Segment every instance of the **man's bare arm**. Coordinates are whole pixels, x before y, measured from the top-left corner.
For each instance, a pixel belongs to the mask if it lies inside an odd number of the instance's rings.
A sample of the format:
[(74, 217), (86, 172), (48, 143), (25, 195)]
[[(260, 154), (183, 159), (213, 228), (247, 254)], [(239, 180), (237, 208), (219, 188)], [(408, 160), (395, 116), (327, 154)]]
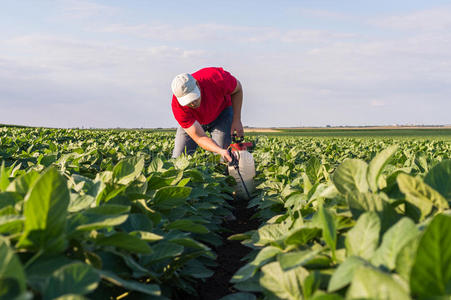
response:
[(189, 136), (202, 148), (208, 151), (213, 152), (219, 154), (224, 157), (229, 161), (233, 160), (232, 159), (228, 154), (226, 149), (222, 149), (214, 140), (207, 136), (205, 132), (202, 127), (198, 121), (195, 121), (193, 125), (188, 128), (184, 129)]

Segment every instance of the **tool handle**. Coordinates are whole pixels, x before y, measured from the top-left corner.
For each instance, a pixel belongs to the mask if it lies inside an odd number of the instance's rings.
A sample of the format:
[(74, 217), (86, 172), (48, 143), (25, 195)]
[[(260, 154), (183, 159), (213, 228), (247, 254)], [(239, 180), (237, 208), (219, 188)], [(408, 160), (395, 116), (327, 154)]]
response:
[(231, 156), (232, 160), (231, 162), (228, 162), (229, 166), (238, 167), (238, 163), (239, 163), (237, 158), (235, 154), (232, 152), (232, 148), (230, 146), (227, 150), (229, 155)]

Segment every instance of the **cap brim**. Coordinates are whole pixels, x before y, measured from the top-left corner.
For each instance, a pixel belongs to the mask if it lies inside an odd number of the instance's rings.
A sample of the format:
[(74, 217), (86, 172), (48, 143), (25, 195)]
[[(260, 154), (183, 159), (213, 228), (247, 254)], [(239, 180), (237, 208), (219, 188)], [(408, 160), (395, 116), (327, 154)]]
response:
[(196, 84), (196, 86), (195, 89), (189, 93), (181, 97), (177, 98), (177, 99), (180, 104), (180, 105), (185, 106), (194, 101), (195, 100), (199, 99), (201, 96), (200, 90), (199, 89)]

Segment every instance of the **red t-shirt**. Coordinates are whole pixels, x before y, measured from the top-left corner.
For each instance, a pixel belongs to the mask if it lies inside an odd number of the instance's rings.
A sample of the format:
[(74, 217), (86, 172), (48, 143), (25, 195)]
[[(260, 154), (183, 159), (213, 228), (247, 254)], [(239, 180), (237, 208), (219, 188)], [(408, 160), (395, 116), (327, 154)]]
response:
[(224, 109), (232, 105), (231, 102), (231, 93), (235, 90), (237, 83), (236, 78), (222, 68), (211, 67), (201, 69), (191, 75), (198, 81), (201, 93), (201, 106), (195, 109), (187, 106), (181, 106), (175, 96), (172, 97), (172, 110), (175, 118), (182, 128), (188, 128), (193, 125), (196, 120), (202, 125), (208, 124), (214, 121)]

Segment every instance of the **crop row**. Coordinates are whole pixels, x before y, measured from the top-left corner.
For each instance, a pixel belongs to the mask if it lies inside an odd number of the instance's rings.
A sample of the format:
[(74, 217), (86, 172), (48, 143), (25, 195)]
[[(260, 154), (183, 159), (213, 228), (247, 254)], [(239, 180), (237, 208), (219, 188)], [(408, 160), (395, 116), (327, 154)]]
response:
[[(176, 299), (188, 294), (195, 295), (198, 282), (211, 276), (217, 264), (214, 248), (221, 244), (222, 220), (230, 214), (233, 180), (225, 175), (217, 157), (201, 151), (189, 158), (169, 159), (173, 144), (173, 134), (138, 131), (109, 131), (0, 128), (0, 159), (3, 163), (0, 173), (0, 296), (6, 299), (38, 297), (44, 299), (70, 299), (123, 297), (159, 299)], [(279, 137), (259, 137), (254, 154), (257, 166), (258, 191), (248, 205), (257, 209), (256, 217), (263, 223), (259, 229), (230, 236), (252, 249), (243, 266), (231, 279), (239, 293), (229, 296), (235, 299), (323, 299), (366, 298), (405, 299), (448, 295), (451, 251), (447, 246), (451, 240), (449, 208), (451, 181), (450, 143), (442, 140), (346, 139), (311, 139)]]

